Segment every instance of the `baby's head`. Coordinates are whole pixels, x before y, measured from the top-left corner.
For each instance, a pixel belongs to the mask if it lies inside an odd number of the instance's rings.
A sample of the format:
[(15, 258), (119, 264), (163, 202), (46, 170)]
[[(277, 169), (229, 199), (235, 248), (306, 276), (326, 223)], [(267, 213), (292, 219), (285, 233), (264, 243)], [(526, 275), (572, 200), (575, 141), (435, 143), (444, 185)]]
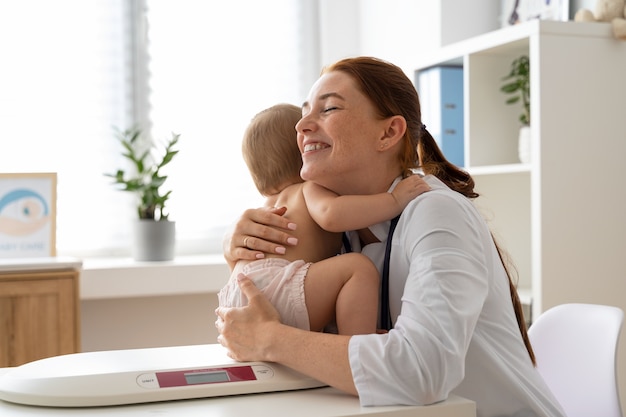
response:
[(255, 185), (261, 194), (267, 196), (276, 194), (289, 185), (301, 182), (300, 173), (302, 165), (302, 159), (297, 143), (295, 126), (301, 117), (301, 107), (289, 104), (278, 104), (260, 112), (252, 119), (244, 134), (242, 144), (242, 151), (244, 159), (249, 169)]

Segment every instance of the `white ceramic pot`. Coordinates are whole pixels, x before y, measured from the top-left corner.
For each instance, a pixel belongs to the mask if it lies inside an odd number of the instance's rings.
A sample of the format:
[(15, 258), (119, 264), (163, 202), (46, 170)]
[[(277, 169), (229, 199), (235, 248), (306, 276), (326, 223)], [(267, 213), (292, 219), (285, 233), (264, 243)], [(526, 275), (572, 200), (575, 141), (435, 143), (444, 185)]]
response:
[(168, 261), (174, 259), (175, 241), (175, 222), (171, 221), (157, 221), (146, 219), (141, 219), (134, 222), (132, 256), (137, 261)]
[(531, 131), (530, 126), (522, 126), (519, 131), (518, 148), (518, 154), (520, 162), (525, 163), (530, 163), (531, 157)]

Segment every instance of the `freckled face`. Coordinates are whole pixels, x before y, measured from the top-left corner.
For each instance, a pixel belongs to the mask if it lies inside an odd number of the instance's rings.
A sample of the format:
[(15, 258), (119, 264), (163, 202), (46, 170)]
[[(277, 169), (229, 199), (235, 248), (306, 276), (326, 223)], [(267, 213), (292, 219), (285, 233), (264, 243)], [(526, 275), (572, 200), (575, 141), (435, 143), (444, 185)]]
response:
[(377, 115), (373, 104), (357, 87), (353, 79), (343, 72), (335, 71), (323, 75), (313, 86), (306, 101), (303, 105), (303, 117), (296, 126), (299, 149), (302, 153), (303, 164), (301, 175), (303, 179), (314, 181), (340, 194), (368, 193), (364, 186), (379, 160), (378, 141), (385, 133), (385, 121)]

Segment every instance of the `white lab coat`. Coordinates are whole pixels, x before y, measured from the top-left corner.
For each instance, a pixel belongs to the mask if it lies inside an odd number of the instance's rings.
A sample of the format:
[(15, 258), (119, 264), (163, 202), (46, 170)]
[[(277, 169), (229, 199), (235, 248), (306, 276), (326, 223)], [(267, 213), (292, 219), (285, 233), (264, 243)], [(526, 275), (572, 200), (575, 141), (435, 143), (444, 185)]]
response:
[[(448, 188), (435, 177), (425, 176), (432, 190), (418, 197), (407, 206), (399, 221), (392, 240), (389, 286), (391, 316), (395, 326), (388, 334), (352, 336), (349, 346), (349, 361), (362, 406), (373, 406), (397, 404), (428, 404), (443, 400), (452, 392), (476, 402), (478, 417), (520, 416), (563, 417), (563, 412), (532, 364), (521, 337), (510, 297), (508, 280), (499, 258), (487, 225), (470, 200)], [(371, 229), (382, 242), (366, 246), (363, 251), (381, 268), (389, 222)]]

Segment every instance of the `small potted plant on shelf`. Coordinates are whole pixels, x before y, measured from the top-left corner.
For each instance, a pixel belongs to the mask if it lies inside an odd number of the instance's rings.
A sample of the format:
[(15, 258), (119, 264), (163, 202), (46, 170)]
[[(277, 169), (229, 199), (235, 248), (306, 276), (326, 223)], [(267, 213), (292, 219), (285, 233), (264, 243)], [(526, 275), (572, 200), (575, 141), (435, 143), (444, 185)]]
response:
[(114, 179), (113, 183), (119, 190), (137, 194), (137, 210), (138, 220), (135, 227), (133, 253), (134, 258), (139, 261), (162, 261), (174, 259), (175, 232), (175, 222), (169, 220), (169, 214), (166, 210), (166, 204), (171, 194), (171, 190), (165, 192), (161, 190), (168, 177), (162, 174), (161, 169), (172, 161), (174, 157), (179, 151), (174, 148), (178, 142), (180, 135), (172, 133), (172, 138), (162, 144), (157, 143), (144, 137), (140, 128), (134, 127), (122, 131), (115, 128), (115, 135), (123, 149), (122, 156), (131, 162), (132, 170), (119, 169), (113, 174), (109, 173), (103, 174)]
[(519, 120), (522, 124), (519, 134), (519, 156), (521, 162), (526, 163), (530, 162), (530, 64), (528, 55), (523, 55), (512, 61), (509, 74), (503, 77), (504, 84), (499, 88), (502, 92), (511, 96), (506, 100), (506, 104), (514, 104), (521, 101), (522, 107), (522, 112), (519, 117)]

